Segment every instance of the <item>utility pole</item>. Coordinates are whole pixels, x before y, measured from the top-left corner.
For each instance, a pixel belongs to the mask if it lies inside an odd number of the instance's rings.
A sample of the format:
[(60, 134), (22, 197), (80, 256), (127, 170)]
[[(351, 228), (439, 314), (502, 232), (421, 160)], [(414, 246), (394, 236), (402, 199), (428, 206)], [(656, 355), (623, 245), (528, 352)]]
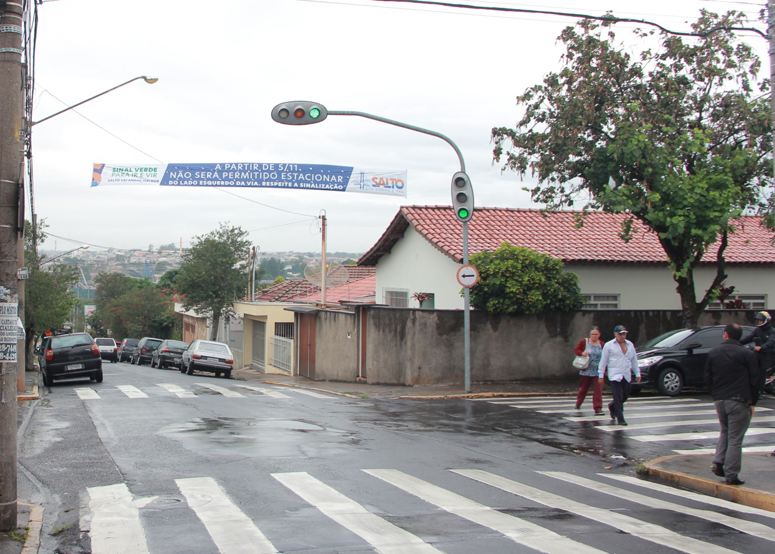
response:
[(770, 70), (771, 102), (771, 106), (773, 137), (773, 177), (775, 180), (775, 93), (773, 93), (773, 86), (775, 86), (775, 0), (768, 0), (767, 9), (768, 38), (769, 44)]
[[(18, 257), (17, 246), (23, 230), (23, 137), (26, 127), (23, 108), (24, 74), (22, 42), (23, 20), (26, 0), (10, 0), (0, 3), (0, 100), (0, 310), (9, 315), (11, 305), (18, 302), (18, 283), (17, 279)], [(17, 424), (16, 420), (17, 372), (16, 342), (11, 349), (7, 338), (0, 345), (0, 531), (13, 530), (17, 524)]]

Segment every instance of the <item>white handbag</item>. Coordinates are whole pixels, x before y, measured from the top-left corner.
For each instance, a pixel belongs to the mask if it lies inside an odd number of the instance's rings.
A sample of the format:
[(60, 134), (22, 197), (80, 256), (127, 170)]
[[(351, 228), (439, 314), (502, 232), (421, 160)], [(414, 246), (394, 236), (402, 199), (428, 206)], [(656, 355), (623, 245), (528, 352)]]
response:
[[(573, 362), (573, 366), (578, 369), (585, 369), (589, 367), (590, 361), (590, 356), (583, 356), (579, 355), (574, 358)], [(589, 349), (588, 348), (588, 341), (589, 340), (585, 339), (585, 350)]]

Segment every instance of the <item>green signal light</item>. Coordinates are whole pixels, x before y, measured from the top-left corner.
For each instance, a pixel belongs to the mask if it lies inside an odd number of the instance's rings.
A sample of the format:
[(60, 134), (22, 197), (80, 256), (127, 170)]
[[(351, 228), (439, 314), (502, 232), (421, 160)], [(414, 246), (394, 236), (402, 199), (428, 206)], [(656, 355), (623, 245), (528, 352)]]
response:
[(458, 211), (458, 216), (460, 219), (464, 219), (469, 217), (469, 210), (466, 208), (460, 208)]
[(314, 107), (309, 110), (309, 116), (314, 119), (317, 119), (321, 114), (320, 108)]

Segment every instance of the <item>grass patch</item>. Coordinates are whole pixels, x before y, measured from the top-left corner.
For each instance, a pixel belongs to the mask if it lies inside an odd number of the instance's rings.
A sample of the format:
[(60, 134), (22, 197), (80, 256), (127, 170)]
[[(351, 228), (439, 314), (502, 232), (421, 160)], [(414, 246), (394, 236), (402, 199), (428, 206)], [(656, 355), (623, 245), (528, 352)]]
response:
[(73, 527), (74, 523), (70, 523), (70, 524), (65, 525), (54, 528), (50, 533), (51, 536), (55, 536), (64, 532)]
[(3, 533), (3, 534), (15, 541), (22, 543), (26, 542), (27, 531), (22, 529), (18, 529), (10, 531)]
[(364, 399), (368, 399), (369, 397), (369, 395), (364, 393), (359, 396), (359, 398)]
[(647, 465), (643, 463), (641, 463), (636, 467), (636, 472), (637, 474), (642, 476), (649, 475), (649, 469)]

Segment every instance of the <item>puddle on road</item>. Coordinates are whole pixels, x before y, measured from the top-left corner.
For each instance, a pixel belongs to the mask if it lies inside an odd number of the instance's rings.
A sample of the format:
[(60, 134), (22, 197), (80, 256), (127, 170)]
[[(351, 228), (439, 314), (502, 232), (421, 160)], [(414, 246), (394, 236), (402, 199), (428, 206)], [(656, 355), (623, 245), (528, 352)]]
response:
[(306, 421), (279, 419), (228, 418), (199, 418), (186, 423), (171, 425), (159, 431), (160, 435), (179, 441), (187, 449), (205, 454), (262, 457), (320, 457), (337, 455), (348, 452), (362, 442), (353, 433), (327, 428)]

